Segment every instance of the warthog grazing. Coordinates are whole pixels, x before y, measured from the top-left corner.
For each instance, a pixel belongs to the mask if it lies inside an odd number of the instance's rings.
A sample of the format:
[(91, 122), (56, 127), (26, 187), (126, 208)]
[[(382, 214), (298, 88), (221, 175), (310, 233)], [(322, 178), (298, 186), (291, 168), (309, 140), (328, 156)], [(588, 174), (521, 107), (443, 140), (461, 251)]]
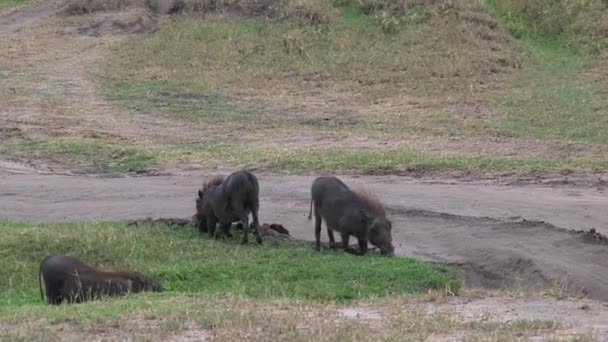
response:
[(158, 280), (148, 277), (138, 272), (115, 272), (98, 270), (71, 256), (57, 255), (49, 255), (42, 260), (39, 271), (39, 282), (41, 298), (44, 302), (44, 295), (42, 287), (42, 277), (44, 281), (45, 289), (48, 304), (60, 304), (64, 301), (71, 303), (79, 303), (87, 300), (99, 298), (103, 296), (118, 296), (130, 292), (135, 293), (145, 291), (162, 291)]
[(315, 223), (315, 249), (320, 250), (320, 237), (322, 220), (325, 220), (331, 247), (335, 246), (333, 231), (341, 232), (343, 250), (350, 251), (349, 240), (351, 235), (355, 236), (358, 240), (361, 256), (368, 251), (368, 241), (379, 248), (382, 254), (393, 255), (394, 251), (391, 234), (392, 224), (386, 217), (385, 211), (379, 201), (367, 194), (354, 192), (340, 180), (335, 177), (319, 177), (313, 182), (311, 190), (311, 201), (309, 219), (311, 219), (314, 205)]
[(203, 189), (198, 191), (198, 197), (196, 202), (198, 227), (201, 234), (207, 229), (212, 238), (216, 238), (216, 232), (215, 225), (219, 222), (226, 237), (231, 237), (230, 229), (232, 223), (240, 221), (243, 226), (243, 235), (241, 243), (244, 244), (248, 243), (249, 217), (250, 212), (252, 216), (252, 225), (257, 242), (261, 244), (262, 240), (259, 230), (258, 212), (259, 208), (259, 185), (256, 177), (250, 172), (242, 170), (231, 174), (226, 178), (220, 177), (216, 177), (204, 184)]

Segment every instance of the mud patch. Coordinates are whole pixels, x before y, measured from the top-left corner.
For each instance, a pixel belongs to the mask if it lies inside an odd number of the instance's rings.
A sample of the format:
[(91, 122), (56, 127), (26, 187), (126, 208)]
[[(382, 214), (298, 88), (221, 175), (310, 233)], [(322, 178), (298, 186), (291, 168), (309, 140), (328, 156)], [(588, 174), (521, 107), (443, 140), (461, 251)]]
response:
[(138, 227), (148, 225), (166, 225), (170, 227), (179, 227), (194, 226), (192, 220), (188, 219), (174, 218), (160, 218), (156, 219), (150, 218), (144, 218), (146, 219), (131, 220), (127, 222), (127, 226), (134, 226)]
[[(275, 223), (262, 223), (259, 228), (260, 234), (263, 239), (263, 243), (268, 243), (273, 246), (277, 246), (289, 241), (292, 245), (304, 246), (313, 249), (315, 246), (315, 242), (295, 238), (291, 236), (290, 231), (281, 224)], [(196, 215), (193, 215), (191, 219), (177, 218), (148, 218), (126, 221), (128, 226), (141, 227), (153, 225), (164, 225), (174, 228), (189, 228), (196, 229), (197, 223)], [(242, 223), (238, 222), (233, 224), (231, 228), (232, 237), (226, 238), (219, 227), (217, 227), (219, 239), (238, 241), (242, 238)], [(321, 242), (321, 248), (328, 250), (344, 250), (339, 242), (332, 245), (326, 242)], [(358, 244), (352, 244), (344, 251), (350, 254), (357, 254), (358, 248)], [(368, 253), (380, 253), (378, 248), (373, 246), (368, 246)], [(253, 234), (251, 228), (249, 234)]]
[(608, 237), (598, 232), (597, 232), (595, 228), (591, 229), (587, 231), (583, 230), (574, 230), (571, 232), (580, 237), (583, 241), (605, 245), (608, 245)]
[(351, 114), (345, 113), (346, 114), (333, 115), (329, 116), (317, 117), (309, 117), (305, 119), (300, 119), (299, 122), (302, 125), (321, 127), (333, 127), (352, 126), (357, 124), (359, 122)]
[[(283, 225), (274, 223), (270, 224), (265, 223), (261, 226), (261, 230), (262, 229), (270, 231), (273, 231), (281, 235), (284, 235), (289, 236), (290, 234), (289, 232)], [(243, 227), (241, 223), (236, 223), (238, 224), (233, 225), (233, 229), (242, 231)], [(275, 233), (271, 233), (272, 235), (276, 235)]]
[[(263, 223), (259, 228), (260, 235), (262, 236), (263, 242), (275, 246), (288, 241), (296, 241), (291, 238), (288, 231), (280, 224), (271, 224)], [(238, 223), (232, 226), (233, 239), (240, 241), (243, 235), (242, 224)], [(287, 234), (282, 233), (274, 229), (279, 229), (276, 227), (282, 227), (282, 231), (286, 231)], [(252, 234), (252, 229), (249, 229), (250, 239)]]
[[(156, 218), (158, 219), (148, 218), (127, 221), (127, 225), (130, 226), (140, 227), (150, 225), (164, 225), (176, 228), (196, 228), (196, 214), (191, 219), (177, 218)], [(273, 245), (290, 240), (305, 243), (304, 241), (296, 240), (291, 238), (289, 230), (281, 224), (273, 223), (265, 223), (259, 226), (260, 233), (264, 240), (264, 242), (269, 242)], [(231, 231), (233, 234), (232, 240), (239, 240), (242, 236), (242, 223), (236, 223), (231, 226)], [(220, 230), (219, 232), (221, 237), (225, 238)], [(220, 229), (219, 227), (215, 229)]]
[(0, 139), (21, 138), (24, 136), (23, 131), (21, 128), (17, 127), (0, 127)]

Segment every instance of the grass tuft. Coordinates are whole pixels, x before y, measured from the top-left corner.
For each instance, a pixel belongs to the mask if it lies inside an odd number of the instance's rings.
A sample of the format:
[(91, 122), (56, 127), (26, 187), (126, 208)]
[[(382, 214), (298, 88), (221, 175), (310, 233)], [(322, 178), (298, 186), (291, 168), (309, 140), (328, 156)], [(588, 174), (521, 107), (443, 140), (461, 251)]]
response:
[(0, 0), (0, 9), (16, 6), (24, 4), (27, 0)]
[(90, 140), (79, 140), (61, 139), (59, 140), (9, 140), (0, 144), (0, 152), (13, 157), (22, 158), (26, 157), (41, 160), (48, 160), (77, 166), (80, 171), (95, 173), (106, 173), (110, 174), (117, 173), (144, 171), (155, 165), (155, 156), (146, 150), (141, 148), (104, 144)]

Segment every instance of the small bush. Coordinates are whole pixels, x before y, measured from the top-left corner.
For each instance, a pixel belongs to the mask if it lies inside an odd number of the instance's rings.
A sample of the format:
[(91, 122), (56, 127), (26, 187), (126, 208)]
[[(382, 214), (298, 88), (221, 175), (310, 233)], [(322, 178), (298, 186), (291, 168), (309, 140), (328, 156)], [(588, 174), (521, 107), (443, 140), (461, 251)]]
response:
[(335, 8), (331, 6), (330, 2), (326, 0), (281, 0), (275, 7), (276, 10), (281, 18), (301, 18), (314, 25), (326, 25), (332, 23), (336, 16), (336, 12)]
[(567, 45), (581, 51), (602, 54), (608, 54), (608, 0), (575, 0), (565, 1), (543, 0), (536, 1), (506, 0), (502, 1), (490, 0), (488, 2), (505, 20), (508, 28), (514, 36), (519, 37), (531, 33), (540, 34), (550, 37), (563, 39)]
[(379, 25), (385, 33), (396, 33), (399, 29), (400, 22), (398, 18), (392, 14), (386, 11), (380, 11), (374, 16)]

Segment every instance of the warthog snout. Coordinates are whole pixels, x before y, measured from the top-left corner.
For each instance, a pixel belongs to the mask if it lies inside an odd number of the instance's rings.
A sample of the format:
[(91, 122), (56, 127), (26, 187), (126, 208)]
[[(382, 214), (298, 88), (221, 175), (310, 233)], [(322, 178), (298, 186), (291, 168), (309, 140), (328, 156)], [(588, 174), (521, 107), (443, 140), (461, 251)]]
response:
[(381, 254), (387, 256), (394, 256), (394, 248), (391, 244), (391, 246), (385, 249), (381, 249)]

